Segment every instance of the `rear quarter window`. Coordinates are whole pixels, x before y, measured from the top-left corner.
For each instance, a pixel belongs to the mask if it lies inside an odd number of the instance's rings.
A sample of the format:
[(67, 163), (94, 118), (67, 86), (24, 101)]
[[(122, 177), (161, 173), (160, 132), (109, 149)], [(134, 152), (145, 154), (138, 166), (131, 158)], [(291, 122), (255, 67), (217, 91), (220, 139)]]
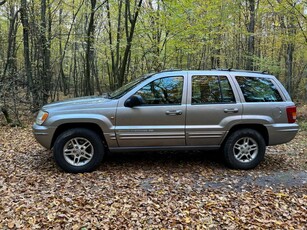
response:
[(274, 83), (271, 79), (267, 78), (259, 77), (254, 77), (236, 76), (236, 79), (241, 89), (241, 90), (246, 102), (279, 102), (283, 101), (283, 99), (280, 94)]
[(195, 75), (197, 76), (192, 76), (192, 104), (202, 104), (225, 103), (235, 103), (235, 100), (233, 92), (229, 82), (226, 76), (213, 76), (199, 75)]

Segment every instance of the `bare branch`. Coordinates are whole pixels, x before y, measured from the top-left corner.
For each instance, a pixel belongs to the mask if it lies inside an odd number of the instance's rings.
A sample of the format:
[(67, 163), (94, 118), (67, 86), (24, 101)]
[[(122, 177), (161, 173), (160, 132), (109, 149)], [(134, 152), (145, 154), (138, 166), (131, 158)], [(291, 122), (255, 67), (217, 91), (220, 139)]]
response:
[(0, 2), (0, 6), (6, 3), (7, 0), (4, 0)]
[(95, 12), (105, 4), (106, 4), (107, 0), (103, 1), (100, 5), (98, 5), (94, 11), (95, 11)]

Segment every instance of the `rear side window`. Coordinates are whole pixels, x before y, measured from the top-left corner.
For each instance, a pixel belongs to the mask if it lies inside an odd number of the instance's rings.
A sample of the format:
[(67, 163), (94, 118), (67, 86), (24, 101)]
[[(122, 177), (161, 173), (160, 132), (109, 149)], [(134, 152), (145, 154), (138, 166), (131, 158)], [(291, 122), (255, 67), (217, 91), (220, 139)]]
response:
[(234, 95), (232, 89), (226, 76), (193, 76), (192, 79), (192, 104), (201, 104), (224, 103), (234, 103), (235, 101)]
[(249, 77), (237, 76), (236, 78), (239, 85), (244, 96), (246, 102), (278, 102), (283, 101), (283, 100), (279, 92), (276, 87), (270, 79), (258, 77)]

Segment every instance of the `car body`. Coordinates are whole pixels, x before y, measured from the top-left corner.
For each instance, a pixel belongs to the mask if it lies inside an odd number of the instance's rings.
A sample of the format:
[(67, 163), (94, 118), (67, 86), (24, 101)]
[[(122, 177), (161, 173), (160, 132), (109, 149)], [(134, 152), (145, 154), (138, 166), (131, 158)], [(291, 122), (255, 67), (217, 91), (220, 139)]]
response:
[[(183, 149), (215, 149), (222, 148), (226, 162), (229, 166), (234, 168), (249, 169), (255, 167), (264, 158), (265, 146), (281, 144), (288, 142), (294, 138), (299, 128), (296, 122), (296, 108), (289, 95), (280, 82), (272, 75), (256, 72), (229, 70), (205, 70), (194, 71), (167, 71), (146, 75), (132, 82), (109, 95), (78, 98), (53, 103), (43, 106), (33, 127), (34, 136), (41, 145), (48, 149), (54, 148), (55, 159), (62, 169), (69, 172), (78, 172), (91, 171), (98, 166), (105, 151), (121, 151)], [(97, 155), (101, 156), (93, 164), (89, 165)], [(90, 141), (90, 148), (83, 144)], [(90, 139), (84, 132), (89, 132)], [(81, 151), (81, 147), (89, 149)], [(81, 158), (86, 155), (88, 159)], [(94, 146), (99, 142), (100, 146)]]

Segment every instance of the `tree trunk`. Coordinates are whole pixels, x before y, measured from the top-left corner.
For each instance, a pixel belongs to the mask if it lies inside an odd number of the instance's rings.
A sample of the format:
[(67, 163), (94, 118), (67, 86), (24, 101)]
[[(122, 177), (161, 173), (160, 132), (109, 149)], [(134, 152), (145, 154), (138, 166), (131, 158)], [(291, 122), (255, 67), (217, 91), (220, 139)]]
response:
[(39, 96), (37, 90), (37, 88), (33, 87), (34, 83), (33, 82), (33, 78), (31, 62), (30, 57), (29, 36), (29, 24), (27, 10), (27, 0), (21, 0), (21, 6), (20, 10), (21, 14), (21, 20), (23, 27), (23, 36), (24, 56), (24, 61), (26, 74), (28, 90), (32, 95), (32, 105), (34, 108), (34, 110), (38, 109), (39, 105)]
[(91, 9), (90, 18), (87, 31), (87, 40), (86, 55), (85, 59), (86, 63), (85, 74), (84, 81), (84, 85), (83, 95), (93, 95), (94, 93), (93, 81), (94, 67), (95, 69), (94, 62), (94, 49), (93, 45), (94, 43), (95, 23), (94, 18), (95, 14), (96, 0), (91, 0)]
[(6, 119), (7, 123), (8, 124), (12, 123), (12, 119), (11, 119), (9, 114), (7, 108), (3, 106), (1, 106), (1, 111), (4, 115), (5, 119)]
[(246, 69), (249, 70), (253, 70), (254, 68), (254, 62), (253, 64), (255, 45), (255, 40), (254, 36), (255, 30), (255, 0), (248, 0), (249, 10), (249, 22), (247, 26), (248, 37), (247, 52), (248, 58), (247, 56)]
[(16, 19), (18, 15), (18, 12), (16, 12), (14, 6), (11, 6), (10, 9), (10, 14), (8, 40), (7, 57), (7, 61), (5, 64), (3, 74), (3, 79), (4, 79), (6, 75), (8, 70), (10, 71), (13, 67), (13, 69), (16, 67), (15, 62), (14, 56), (16, 44), (14, 44), (16, 41), (16, 32), (17, 34), (16, 27)]
[[(51, 88), (51, 77), (50, 58), (50, 29), (51, 25), (50, 16), (50, 5), (48, 0), (48, 13), (49, 23), (47, 28), (47, 20), (46, 16), (47, 8), (47, 4), (46, 0), (41, 0), (41, 14), (40, 35), (40, 42), (42, 54), (41, 53), (42, 69), (41, 74), (42, 82), (41, 80), (42, 88), (42, 104), (46, 104), (48, 101), (49, 96)], [(47, 38), (47, 31), (49, 36), (48, 35), (49, 41)]]
[(111, 70), (108, 71), (109, 75), (109, 80), (110, 90), (114, 90), (119, 87), (118, 86), (117, 79), (118, 71), (120, 56), (120, 52), (119, 48), (121, 36), (120, 37), (121, 25), (121, 19), (122, 15), (121, 14), (122, 8), (122, 4), (123, 0), (119, 0), (118, 16), (117, 18), (118, 22), (117, 25), (116, 46), (115, 52), (114, 54), (113, 47), (113, 41), (112, 30), (111, 17), (109, 1), (107, 0), (106, 3), (107, 14), (108, 24), (108, 32), (109, 44), (111, 59)]
[[(139, 0), (138, 4), (136, 6), (135, 12), (132, 18), (131, 19), (130, 4), (130, 0), (126, 0), (125, 19), (126, 40), (127, 42), (125, 49), (124, 55), (122, 61), (120, 68), (119, 74), (118, 78), (119, 86), (122, 86), (124, 82), (125, 76), (127, 69), (129, 54), (131, 50), (132, 42), (135, 30), (135, 28), (139, 12), (140, 8), (142, 4), (142, 0)], [(128, 19), (131, 24), (130, 30), (129, 32), (128, 23)]]
[[(288, 41), (290, 42), (287, 45), (287, 51), (285, 57), (286, 76), (286, 86), (287, 90), (291, 96), (293, 93), (293, 60), (294, 48), (294, 44), (292, 41)], [(294, 28), (293, 21), (290, 22), (289, 31), (289, 35), (291, 38), (294, 37), (295, 33)]]
[[(60, 33), (59, 44), (59, 54), (61, 58), (60, 57), (59, 76), (59, 80), (57, 81), (61, 81), (62, 85), (63, 92), (65, 96), (68, 94), (68, 90), (67, 81), (64, 70), (63, 66), (63, 62), (65, 55), (66, 47), (64, 47), (64, 51), (63, 52), (62, 41), (62, 31), (61, 27), (62, 21), (62, 14), (63, 10), (61, 8), (59, 11), (59, 28)], [(71, 29), (69, 32), (68, 39), (70, 34)]]

